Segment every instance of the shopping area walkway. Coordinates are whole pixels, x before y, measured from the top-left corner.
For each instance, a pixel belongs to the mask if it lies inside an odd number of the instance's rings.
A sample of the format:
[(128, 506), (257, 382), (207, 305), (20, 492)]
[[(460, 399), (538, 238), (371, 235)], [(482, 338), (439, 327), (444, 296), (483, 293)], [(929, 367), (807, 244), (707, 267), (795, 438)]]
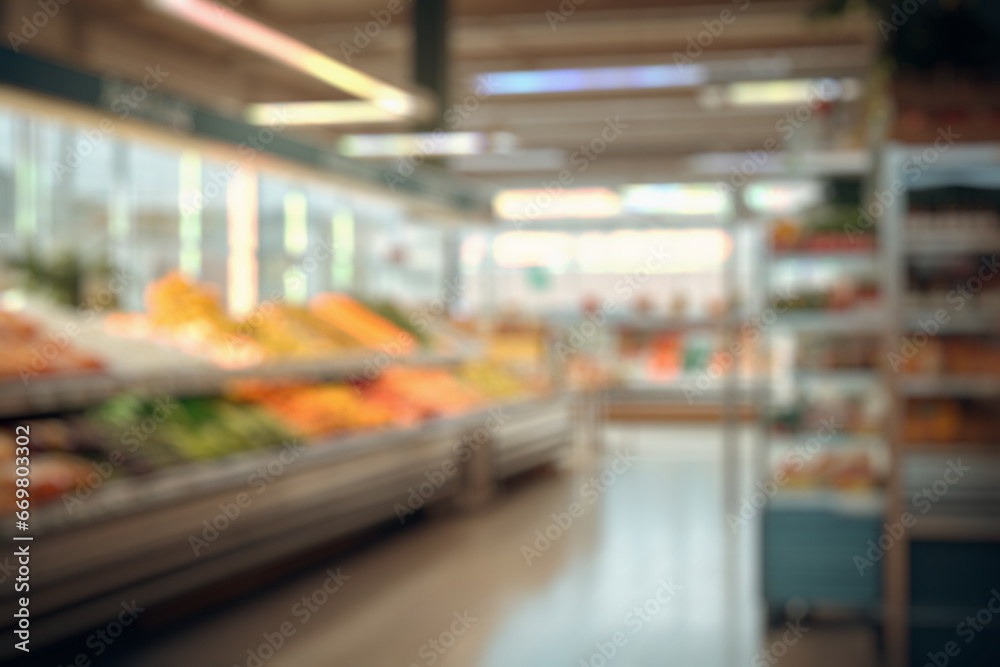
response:
[[(761, 647), (762, 619), (759, 607), (755, 531), (730, 531), (723, 517), (722, 431), (716, 427), (621, 426), (609, 428), (605, 440), (608, 457), (582, 472), (531, 480), (501, 495), (489, 508), (472, 514), (437, 517), (249, 597), (116, 657), (116, 664), (146, 667), (245, 665), (252, 667), (344, 667), (436, 665), (442, 667), (567, 667), (615, 665), (630, 667), (749, 665)], [(342, 586), (331, 595), (313, 596), (330, 576), (328, 570), (342, 575)], [(302, 605), (303, 596), (326, 600), (312, 608)], [(272, 651), (265, 642), (265, 634), (281, 647)], [(295, 634), (278, 639), (283, 624)]]

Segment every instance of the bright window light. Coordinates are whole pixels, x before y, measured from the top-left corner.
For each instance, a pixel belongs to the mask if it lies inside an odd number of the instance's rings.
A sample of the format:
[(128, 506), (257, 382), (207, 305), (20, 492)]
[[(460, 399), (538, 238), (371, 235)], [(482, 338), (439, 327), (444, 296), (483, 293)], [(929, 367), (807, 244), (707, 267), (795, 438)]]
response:
[(425, 155), (473, 155), (488, 152), (490, 144), (488, 136), (477, 132), (433, 133), (344, 135), (340, 138), (337, 145), (339, 153), (351, 157), (392, 157), (409, 155), (414, 153)]
[(672, 64), (666, 65), (569, 69), (496, 72), (479, 75), (477, 83), (490, 89), (494, 95), (511, 95), (577, 92), (592, 90), (609, 90), (684, 87), (701, 85), (708, 81), (708, 71), (704, 66), (697, 64)]
[(498, 267), (509, 268), (543, 267), (553, 270), (560, 270), (569, 265), (574, 254), (574, 239), (570, 234), (562, 232), (538, 231), (514, 231), (501, 233), (494, 239), (493, 246), (494, 261)]
[(715, 185), (704, 183), (678, 183), (676, 184), (656, 184), (626, 185), (621, 188), (623, 207), (628, 213), (696, 216), (720, 216), (729, 212), (731, 208), (730, 196)]
[(226, 195), (229, 251), (228, 261), (227, 298), (229, 311), (235, 315), (243, 315), (249, 313), (257, 302), (258, 290), (258, 267), (257, 263), (258, 225), (257, 211), (258, 205), (257, 174), (249, 168), (243, 168), (235, 174), (227, 187)]
[(508, 220), (577, 219), (595, 219), (613, 217), (621, 215), (621, 203), (618, 195), (608, 188), (580, 188), (576, 189), (556, 191), (555, 195), (544, 189), (505, 190), (495, 196), (493, 204), (495, 214), (498, 218)]
[(769, 182), (755, 182), (748, 185), (744, 190), (744, 201), (750, 210), (759, 213), (783, 214), (799, 212), (813, 205), (820, 203), (823, 199), (823, 185), (816, 181), (794, 181), (776, 182)]
[[(574, 259), (580, 272), (621, 274), (630, 273), (642, 269), (656, 273), (687, 273), (716, 270), (727, 260), (733, 248), (730, 235), (719, 229), (660, 229), (656, 230), (619, 230), (611, 232), (589, 232), (574, 236), (567, 232), (535, 231), (512, 231), (499, 234), (493, 242), (494, 261), (501, 268), (523, 268), (538, 266), (559, 270), (569, 266)], [(657, 258), (668, 257), (666, 262), (648, 262), (653, 256)]]

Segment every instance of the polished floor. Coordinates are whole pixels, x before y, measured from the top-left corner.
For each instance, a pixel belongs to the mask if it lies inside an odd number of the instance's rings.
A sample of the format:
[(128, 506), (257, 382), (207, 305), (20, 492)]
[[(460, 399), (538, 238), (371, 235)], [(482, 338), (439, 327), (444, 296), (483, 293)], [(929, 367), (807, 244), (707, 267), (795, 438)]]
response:
[[(767, 637), (759, 601), (756, 532), (751, 525), (733, 533), (725, 521), (721, 428), (629, 426), (609, 428), (604, 439), (604, 456), (577, 450), (573, 466), (563, 473), (528, 482), (499, 495), (489, 506), (475, 514), (438, 516), (334, 562), (304, 571), (298, 576), (119, 654), (114, 664), (146, 667), (205, 666), (290, 667), (438, 666), (443, 667), (655, 667), (725, 667), (755, 664)], [(316, 595), (329, 577), (328, 571), (344, 575), (336, 593)], [(729, 445), (748, 462), (749, 434), (744, 433), (739, 446)], [(311, 609), (302, 605), (304, 596), (313, 600)]]

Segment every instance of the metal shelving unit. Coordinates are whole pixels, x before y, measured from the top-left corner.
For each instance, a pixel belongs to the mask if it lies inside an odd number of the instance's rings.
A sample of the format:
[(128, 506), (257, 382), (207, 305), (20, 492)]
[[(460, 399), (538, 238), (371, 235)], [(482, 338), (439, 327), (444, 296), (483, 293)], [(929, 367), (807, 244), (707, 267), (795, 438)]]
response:
[[(883, 568), (886, 584), (886, 664), (890, 667), (906, 667), (924, 664), (928, 651), (940, 651), (947, 641), (958, 639), (954, 629), (966, 617), (979, 611), (997, 582), (995, 565), (1000, 554), (1000, 467), (996, 458), (1000, 451), (998, 442), (908, 442), (905, 425), (911, 399), (933, 399), (995, 401), (1000, 397), (1000, 377), (993, 375), (919, 374), (889, 373), (891, 464), (885, 522), (897, 522), (908, 511), (918, 519), (886, 553)], [(890, 144), (885, 150), (878, 164), (876, 189), (883, 192), (901, 183), (904, 191), (893, 199), (880, 220), (886, 247), (885, 280), (891, 317), (886, 332), (886, 352), (899, 352), (901, 338), (920, 331), (919, 323), (944, 308), (951, 316), (936, 335), (995, 336), (1000, 330), (1000, 306), (984, 297), (973, 311), (956, 312), (946, 300), (946, 293), (919, 296), (908, 292), (907, 267), (910, 260), (988, 254), (1000, 250), (1000, 234), (972, 234), (943, 230), (909, 230), (911, 192), (954, 186), (1000, 191), (1000, 144), (953, 145), (943, 151), (930, 145)], [(938, 481), (949, 462), (958, 458), (972, 470), (929, 507), (915, 508), (915, 501), (923, 488)], [(1000, 645), (995, 633), (992, 639), (980, 638), (965, 657), (980, 665), (971, 654), (984, 649), (983, 657)], [(923, 160), (924, 170), (913, 169), (913, 159), (926, 155), (929, 150), (938, 157)]]
[[(856, 553), (863, 553), (869, 539), (877, 539), (886, 504), (886, 490), (882, 487), (843, 488), (832, 486), (801, 488), (781, 486), (763, 509), (764, 598), (773, 621), (792, 605), (809, 610), (827, 609), (861, 615), (880, 624), (881, 582), (879, 575), (859, 577), (851, 559)], [(781, 405), (790, 406), (805, 398), (849, 391), (884, 391), (885, 382), (881, 368), (799, 366), (798, 355), (803, 336), (879, 336), (884, 328), (886, 317), (880, 292), (878, 305), (864, 303), (841, 309), (788, 310), (779, 314), (766, 333), (767, 354), (772, 364), (767, 404), (763, 411), (764, 454), (759, 471), (764, 480), (772, 479), (781, 456), (817, 436), (816, 428), (800, 427), (788, 433), (775, 430), (770, 414)], [(763, 283), (769, 302), (781, 264), (792, 262), (823, 262), (845, 272), (862, 262), (875, 266), (885, 252), (878, 238), (861, 248), (837, 245), (827, 248), (773, 248), (769, 238), (764, 243)], [(829, 435), (819, 450), (810, 455), (819, 457), (829, 453), (863, 453), (875, 468), (888, 462), (887, 442), (880, 432), (842, 432)], [(861, 170), (850, 175), (859, 179), (866, 175)]]

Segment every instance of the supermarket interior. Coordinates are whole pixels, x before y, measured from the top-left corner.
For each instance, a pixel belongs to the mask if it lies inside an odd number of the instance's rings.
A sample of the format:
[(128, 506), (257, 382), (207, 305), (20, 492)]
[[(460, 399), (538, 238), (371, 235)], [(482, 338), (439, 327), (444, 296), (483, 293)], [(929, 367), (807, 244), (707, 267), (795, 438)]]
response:
[(927, 667), (1000, 665), (1000, 434), (1000, 228), (1000, 2), (974, 0), (10, 0), (0, 3), (0, 549), (1, 663), (69, 667), (655, 667)]

